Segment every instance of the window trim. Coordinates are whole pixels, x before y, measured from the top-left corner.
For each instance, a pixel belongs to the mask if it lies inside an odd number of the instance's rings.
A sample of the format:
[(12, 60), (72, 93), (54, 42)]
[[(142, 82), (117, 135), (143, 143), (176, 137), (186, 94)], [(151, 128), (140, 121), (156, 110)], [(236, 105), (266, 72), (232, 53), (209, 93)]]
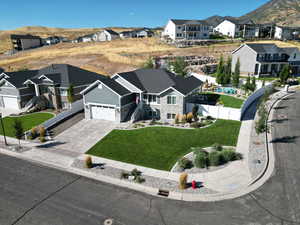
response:
[[(167, 98), (167, 105), (177, 105), (177, 96), (175, 95), (168, 95)], [(171, 99), (170, 102), (171, 103), (169, 103), (168, 99), (169, 101), (169, 97)], [(175, 99), (175, 103), (173, 103), (173, 99)]]

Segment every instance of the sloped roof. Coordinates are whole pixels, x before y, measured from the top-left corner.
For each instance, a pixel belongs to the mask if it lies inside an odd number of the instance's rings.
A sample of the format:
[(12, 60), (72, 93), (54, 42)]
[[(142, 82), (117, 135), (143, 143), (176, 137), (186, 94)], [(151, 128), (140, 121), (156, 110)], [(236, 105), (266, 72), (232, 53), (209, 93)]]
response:
[(25, 35), (19, 35), (13, 34), (9, 37), (11, 37), (11, 39), (42, 39), (38, 36), (33, 36), (29, 34)]
[(275, 48), (278, 48), (279, 49), (275, 44), (269, 43), (264, 44), (258, 43), (247, 43), (246, 45), (250, 47), (252, 49), (258, 53), (260, 53), (271, 52), (269, 51)]
[(112, 35), (118, 35), (120, 34), (110, 29), (106, 29), (104, 30)]
[(299, 51), (299, 49), (295, 47), (284, 47), (286, 48), (281, 48), (281, 50), (284, 54), (285, 53), (290, 56), (292, 54), (296, 51)]
[(172, 22), (177, 25), (192, 24), (196, 24), (194, 23), (199, 24), (208, 25), (208, 23), (204, 20), (191, 20), (175, 19), (171, 19)]
[(250, 24), (256, 24), (250, 19), (242, 19), (231, 17), (224, 17), (223, 21), (222, 22), (226, 20), (227, 20), (235, 24), (240, 25), (248, 24), (252, 25)]
[(124, 73), (117, 74), (141, 90), (146, 92), (156, 94), (166, 90), (172, 87), (178, 91), (185, 95), (201, 85), (202, 83), (201, 81), (195, 78), (191, 77), (185, 78), (181, 76), (177, 75), (165, 70), (159, 69), (141, 69), (133, 71)]
[(38, 70), (28, 70), (28, 71), (10, 72), (5, 72), (5, 74), (9, 77), (4, 79), (6, 79), (6, 80), (17, 88), (25, 87), (23, 83), (27, 80), (35, 76), (38, 72)]

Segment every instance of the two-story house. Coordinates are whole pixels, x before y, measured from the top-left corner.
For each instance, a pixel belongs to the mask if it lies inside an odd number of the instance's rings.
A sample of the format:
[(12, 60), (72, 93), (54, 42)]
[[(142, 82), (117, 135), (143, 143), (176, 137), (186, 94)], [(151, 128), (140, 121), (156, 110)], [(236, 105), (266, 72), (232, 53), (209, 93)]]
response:
[(277, 26), (276, 25), (275, 30), (274, 38), (280, 40), (299, 40), (300, 36), (300, 28), (298, 27), (291, 27), (281, 26)]
[(217, 33), (233, 38), (239, 37), (248, 38), (259, 37), (259, 26), (255, 25), (255, 23), (251, 20), (241, 20), (233, 18), (226, 18), (219, 24), (214, 28), (214, 32)]
[(93, 41), (99, 42), (106, 41), (110, 41), (115, 40), (120, 38), (119, 33), (116, 32), (110, 29), (105, 29), (105, 30), (97, 32), (98, 33), (93, 34)]
[(20, 51), (29, 49), (34, 48), (36, 48), (42, 46), (42, 39), (38, 36), (34, 36), (27, 34), (29, 35), (17, 35), (13, 34), (9, 37), (11, 38), (12, 48), (15, 50)]
[(185, 78), (179, 75), (174, 74), (165, 70), (157, 69), (140, 69), (138, 70), (115, 74), (111, 79), (105, 80), (101, 78), (81, 92), (83, 96), (85, 107), (85, 115), (86, 119), (102, 119), (120, 122), (129, 120), (136, 110), (141, 110), (143, 119), (156, 119), (164, 121), (169, 121), (174, 119), (177, 114), (182, 114), (186, 113), (186, 103), (191, 96), (201, 88), (202, 82), (193, 76)]
[(240, 69), (241, 73), (247, 75), (249, 74), (257, 76), (278, 76), (285, 64), (291, 65), (293, 75), (300, 75), (300, 53), (298, 48), (281, 48), (274, 44), (247, 43), (240, 46), (239, 48), (232, 52), (232, 70), (233, 72), (238, 59), (240, 60)]
[(192, 40), (209, 39), (210, 28), (209, 24), (205, 21), (201, 20), (188, 20), (170, 19), (164, 29), (164, 30), (161, 36), (170, 38), (173, 40)]
[(48, 106), (52, 108), (61, 109), (68, 109), (70, 104), (68, 101), (67, 94), (68, 89), (72, 84), (74, 92), (74, 101), (78, 100), (82, 98), (81, 91), (99, 78), (100, 74), (95, 73), (73, 66), (66, 64), (54, 64), (39, 70), (33, 70), (14, 72), (2, 72), (0, 75), (0, 107), (11, 109), (23, 109), (27, 103), (36, 96), (44, 96), (48, 101)]

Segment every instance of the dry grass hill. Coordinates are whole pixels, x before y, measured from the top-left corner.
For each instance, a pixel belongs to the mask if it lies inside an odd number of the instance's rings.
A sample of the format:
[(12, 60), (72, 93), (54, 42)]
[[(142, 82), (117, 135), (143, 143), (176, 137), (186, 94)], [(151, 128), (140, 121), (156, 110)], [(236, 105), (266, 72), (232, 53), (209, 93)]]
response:
[[(72, 40), (73, 39), (77, 38), (77, 37), (89, 34), (102, 30), (101, 28), (73, 28), (68, 29), (64, 28), (52, 28), (40, 26), (25, 26), (27, 27), (22, 27), (15, 30), (0, 31), (0, 53), (2, 53), (6, 51), (11, 49), (10, 35), (13, 34), (28, 34), (40, 36), (43, 38), (45, 38), (49, 36), (53, 36), (53, 35), (65, 37)], [(130, 30), (132, 28), (109, 28), (118, 32), (127, 31), (125, 30)]]

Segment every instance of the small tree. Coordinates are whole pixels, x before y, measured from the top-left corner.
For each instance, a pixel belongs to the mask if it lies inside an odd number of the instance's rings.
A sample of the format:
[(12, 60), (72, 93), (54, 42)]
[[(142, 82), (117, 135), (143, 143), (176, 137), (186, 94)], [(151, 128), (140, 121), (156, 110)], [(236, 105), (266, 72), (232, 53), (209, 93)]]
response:
[(290, 66), (288, 65), (284, 65), (284, 66), (279, 75), (280, 77), (280, 82), (281, 84), (285, 84), (287, 81), (290, 75)]
[(251, 91), (255, 91), (256, 87), (256, 78), (253, 76), (251, 80), (251, 83), (249, 88)]
[(195, 104), (192, 109), (192, 113), (194, 118), (194, 121), (198, 121), (198, 114), (199, 106)]
[(152, 57), (149, 57), (143, 65), (143, 68), (147, 69), (151, 69), (155, 68), (155, 65)]
[(184, 76), (184, 78), (187, 74), (187, 70), (186, 69), (188, 65), (184, 59), (183, 57), (178, 57), (174, 60), (176, 61), (172, 61), (168, 63), (169, 70), (173, 72), (178, 75)]
[(248, 76), (246, 82), (242, 87), (247, 93), (250, 89), (251, 91), (251, 80), (250, 76)]
[(240, 59), (238, 59), (236, 64), (235, 65), (235, 69), (232, 79), (232, 85), (237, 88), (239, 86), (240, 76)]
[(67, 98), (69, 103), (73, 103), (74, 101), (74, 86), (72, 85), (71, 84), (67, 90)]
[(19, 119), (15, 119), (13, 123), (14, 135), (19, 141), (19, 146), (21, 145), (20, 142), (21, 138), (22, 139), (24, 132), (23, 126), (21, 121)]

